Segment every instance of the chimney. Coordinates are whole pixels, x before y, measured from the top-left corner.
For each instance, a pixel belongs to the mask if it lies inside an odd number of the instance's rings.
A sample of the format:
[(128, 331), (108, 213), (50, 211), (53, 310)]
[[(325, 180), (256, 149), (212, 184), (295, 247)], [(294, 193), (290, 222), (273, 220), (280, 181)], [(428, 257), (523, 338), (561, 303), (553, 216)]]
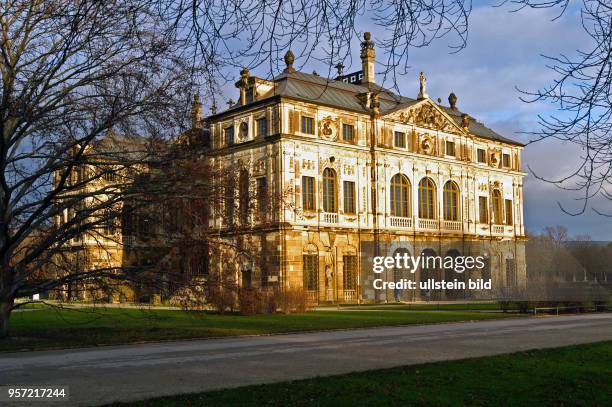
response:
[(375, 56), (374, 43), (371, 39), (371, 35), (370, 32), (364, 32), (364, 40), (361, 44), (361, 54), (363, 77), (363, 82), (375, 84), (375, 68), (374, 70)]

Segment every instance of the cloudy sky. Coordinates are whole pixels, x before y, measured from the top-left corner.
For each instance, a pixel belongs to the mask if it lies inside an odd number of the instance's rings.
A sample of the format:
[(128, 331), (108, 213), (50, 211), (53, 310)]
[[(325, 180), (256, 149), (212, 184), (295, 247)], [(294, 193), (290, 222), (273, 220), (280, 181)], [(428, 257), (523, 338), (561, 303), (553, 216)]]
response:
[[(468, 46), (459, 53), (452, 53), (448, 46), (449, 42), (443, 39), (428, 47), (410, 51), (410, 70), (397, 80), (402, 94), (409, 97), (416, 97), (418, 90), (418, 73), (424, 70), (428, 80), (428, 94), (433, 99), (441, 98), (445, 104), (451, 90), (458, 95), (458, 106), (501, 134), (525, 142), (529, 139), (520, 133), (537, 127), (537, 115), (551, 113), (554, 106), (523, 103), (519, 98), (522, 94), (516, 89), (535, 90), (551, 82), (555, 75), (546, 66), (546, 61), (541, 55), (575, 54), (576, 49), (588, 49), (590, 44), (582, 29), (578, 10), (569, 10), (560, 18), (555, 20), (559, 10), (526, 10), (510, 14), (507, 8), (490, 7), (491, 2), (476, 2), (470, 18)], [(586, 234), (597, 240), (612, 240), (612, 219), (599, 216), (590, 209), (583, 215), (574, 217), (563, 213), (559, 204), (572, 211), (580, 206), (576, 201), (578, 195), (537, 180), (530, 172), (525, 181), (525, 219), (528, 231), (538, 232), (547, 225), (566, 225), (571, 235)], [(565, 175), (574, 168), (580, 154), (573, 146), (547, 142), (528, 145), (524, 153), (523, 161), (526, 172), (532, 170), (538, 175), (553, 178)], [(360, 59), (355, 54), (351, 67), (344, 68), (346, 72), (360, 69)], [(309, 63), (302, 69), (307, 72), (317, 69), (321, 72), (328, 72), (325, 68)], [(609, 203), (595, 201), (592, 206), (610, 211)], [(371, 29), (374, 41), (377, 36), (377, 29), (364, 22), (362, 29)], [(236, 89), (227, 94), (235, 98)], [(357, 38), (353, 53), (358, 53)]]

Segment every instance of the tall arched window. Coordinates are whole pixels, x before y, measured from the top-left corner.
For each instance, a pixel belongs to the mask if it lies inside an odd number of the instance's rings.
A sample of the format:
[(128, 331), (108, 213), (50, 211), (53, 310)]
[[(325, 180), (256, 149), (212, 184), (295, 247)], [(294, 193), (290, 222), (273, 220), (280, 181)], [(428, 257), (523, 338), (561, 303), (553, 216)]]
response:
[(444, 186), (443, 193), (443, 197), (444, 219), (450, 221), (459, 221), (459, 188), (456, 183), (452, 181), (448, 181)]
[(390, 193), (390, 197), (391, 215), (399, 217), (407, 217), (411, 216), (410, 203), (410, 181), (403, 175), (397, 174), (391, 178)]
[(430, 178), (426, 177), (420, 181), (419, 186), (419, 217), (423, 219), (434, 219), (435, 217), (436, 187), (433, 181)]
[(336, 196), (337, 186), (336, 175), (335, 171), (327, 167), (323, 172), (323, 210), (326, 212), (337, 212), (337, 201)]
[(494, 189), (492, 195), (492, 200), (494, 215), (493, 222), (496, 224), (503, 224), (503, 215), (502, 198), (501, 193), (498, 189)]

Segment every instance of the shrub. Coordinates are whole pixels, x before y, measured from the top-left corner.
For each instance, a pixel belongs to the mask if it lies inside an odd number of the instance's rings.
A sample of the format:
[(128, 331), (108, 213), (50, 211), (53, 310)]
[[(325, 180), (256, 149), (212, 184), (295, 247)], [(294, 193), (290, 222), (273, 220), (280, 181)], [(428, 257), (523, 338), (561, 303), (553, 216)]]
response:
[(301, 288), (293, 288), (291, 287), (284, 290), (276, 290), (275, 292), (276, 302), (281, 311), (285, 313), (301, 313), (305, 312), (309, 309), (311, 304), (308, 303), (306, 292)]

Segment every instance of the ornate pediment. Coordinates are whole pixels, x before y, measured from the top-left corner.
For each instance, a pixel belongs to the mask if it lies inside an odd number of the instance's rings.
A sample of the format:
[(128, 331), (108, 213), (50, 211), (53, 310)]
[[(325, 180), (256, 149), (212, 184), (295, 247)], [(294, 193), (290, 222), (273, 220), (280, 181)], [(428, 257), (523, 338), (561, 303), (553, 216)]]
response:
[(446, 114), (438, 107), (434, 103), (427, 99), (414, 105), (391, 113), (385, 116), (385, 118), (407, 124), (413, 124), (420, 127), (427, 128), (460, 134), (464, 131), (455, 123), (453, 119)]

